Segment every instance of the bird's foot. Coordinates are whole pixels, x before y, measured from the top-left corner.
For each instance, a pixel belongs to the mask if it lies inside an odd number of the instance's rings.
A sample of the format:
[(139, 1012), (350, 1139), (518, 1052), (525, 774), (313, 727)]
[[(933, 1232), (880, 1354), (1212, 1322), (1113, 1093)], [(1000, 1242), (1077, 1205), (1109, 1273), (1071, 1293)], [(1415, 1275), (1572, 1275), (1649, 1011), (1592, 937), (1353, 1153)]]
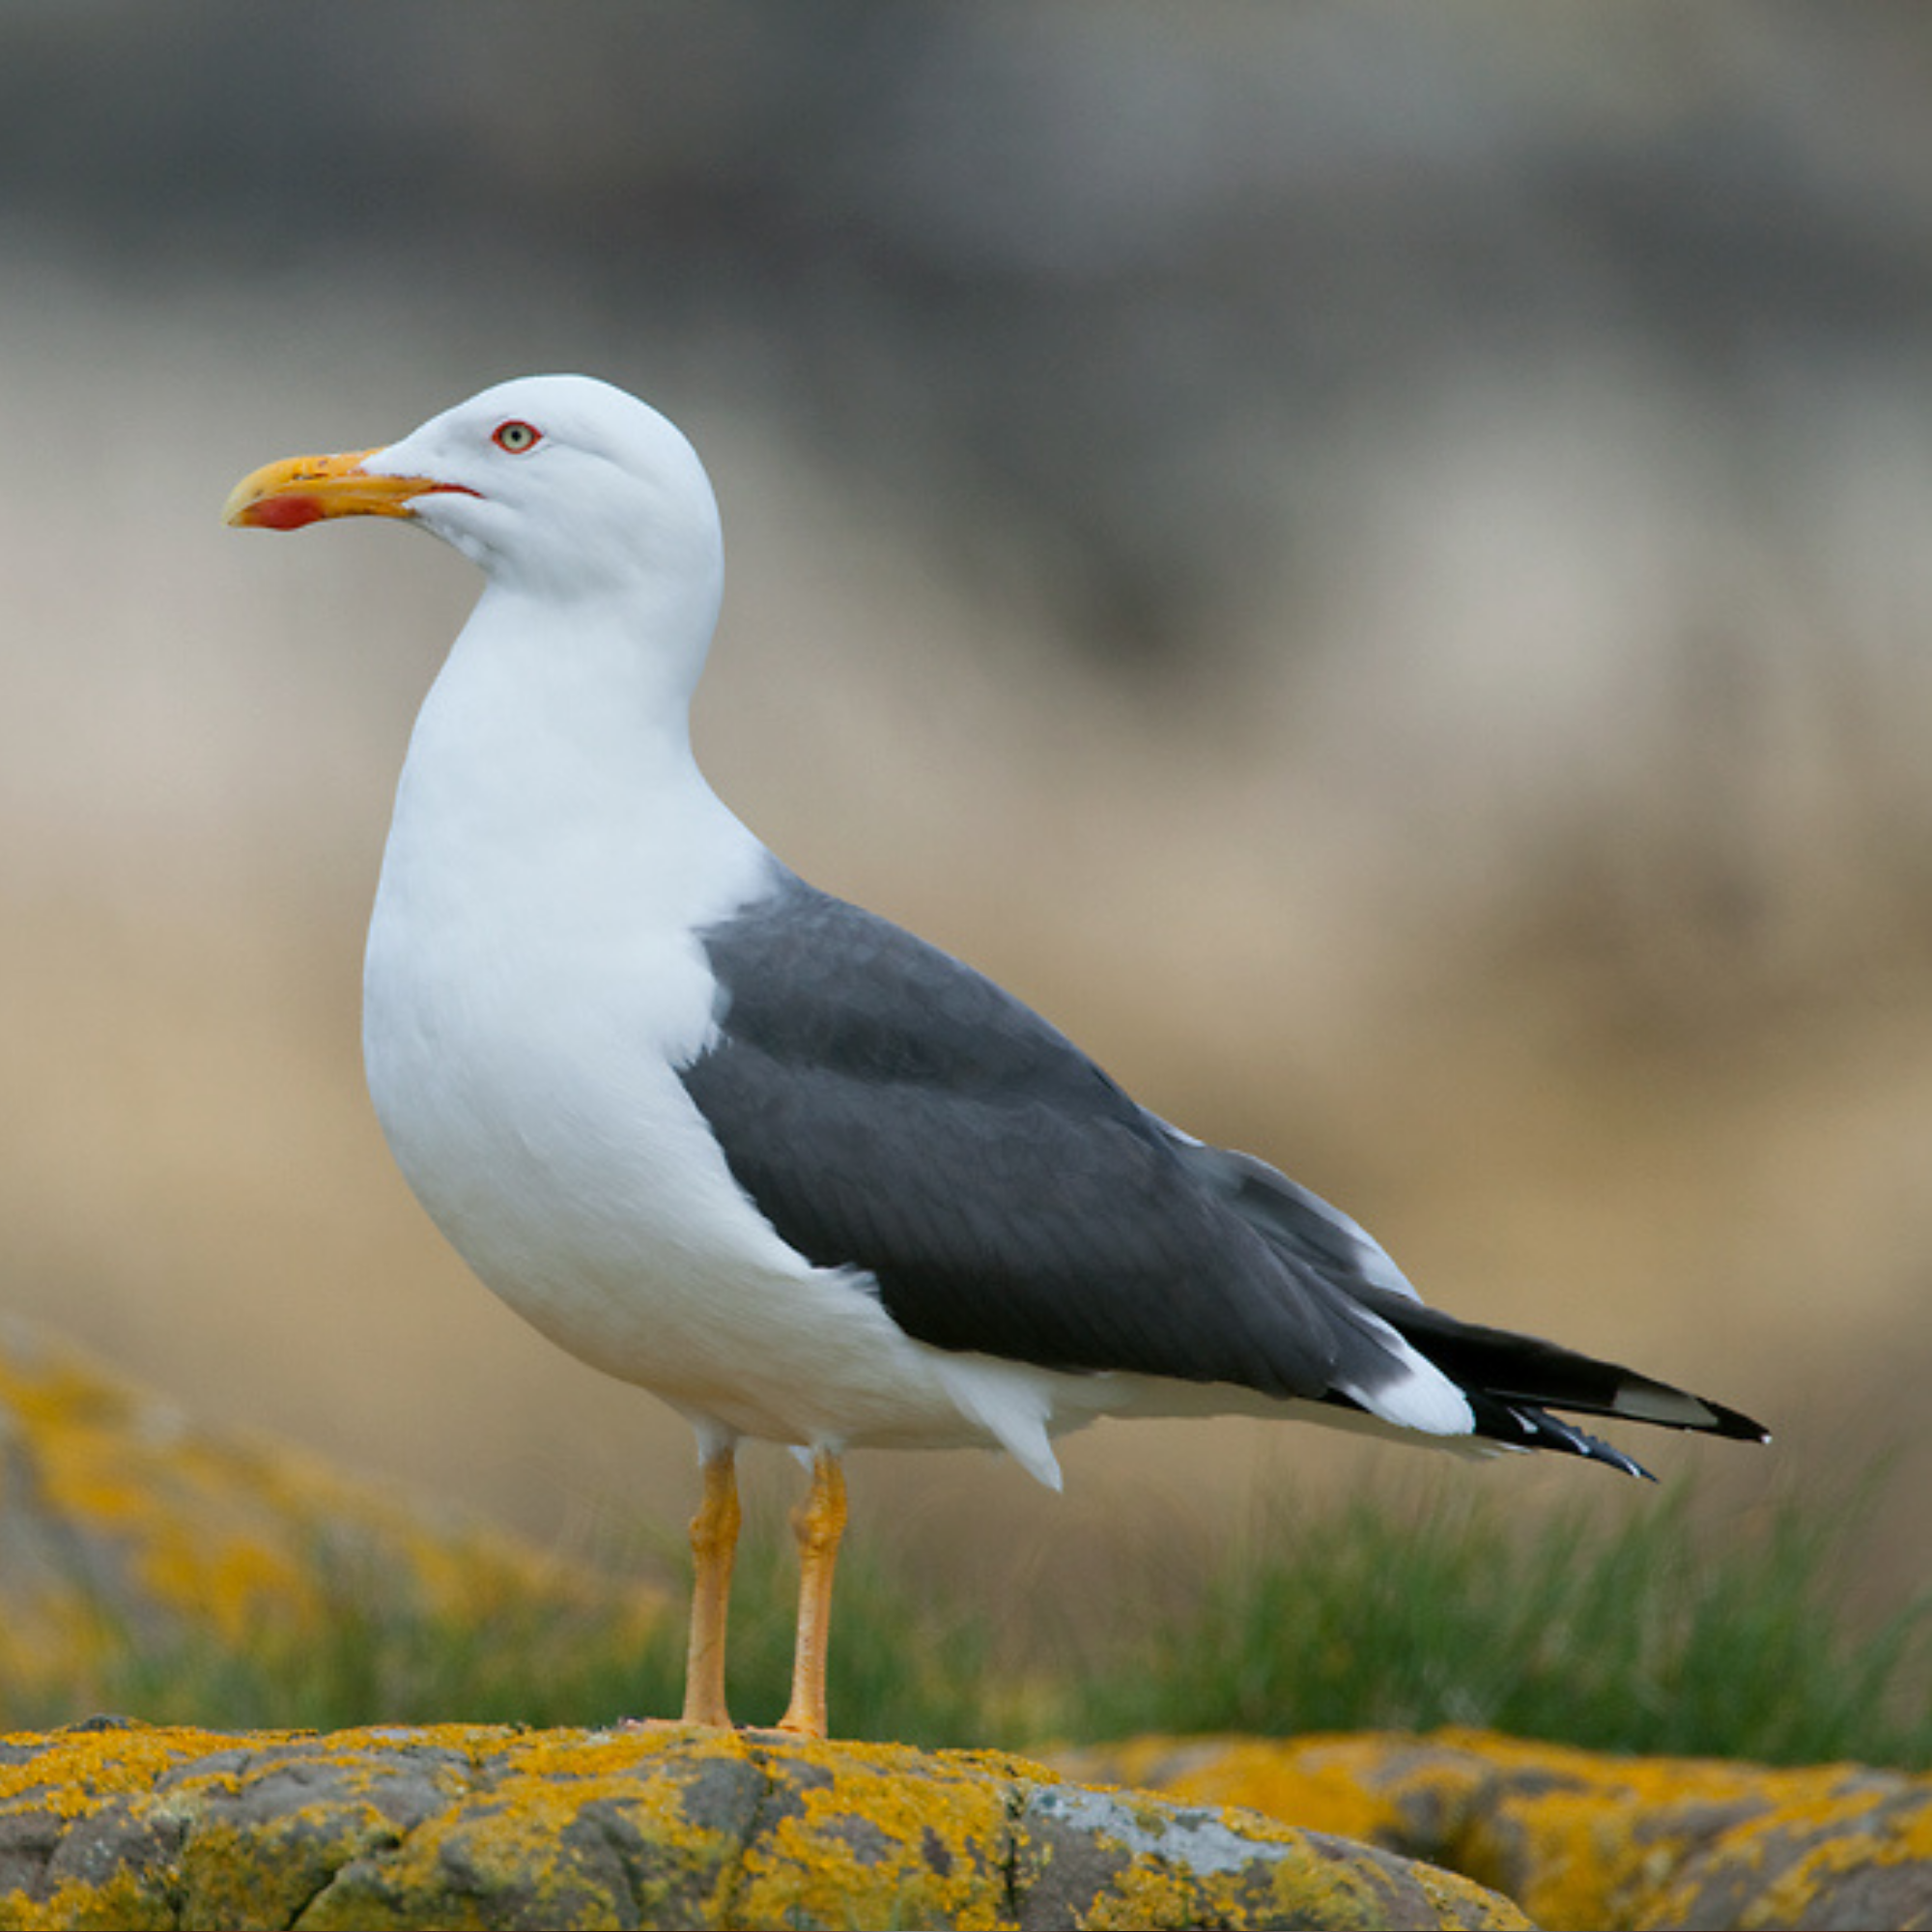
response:
[(825, 1741), (827, 1734), (826, 1728), (822, 1722), (816, 1725), (804, 1721), (796, 1720), (787, 1716), (769, 1726), (744, 1726), (744, 1735), (754, 1738), (763, 1738), (779, 1741)]

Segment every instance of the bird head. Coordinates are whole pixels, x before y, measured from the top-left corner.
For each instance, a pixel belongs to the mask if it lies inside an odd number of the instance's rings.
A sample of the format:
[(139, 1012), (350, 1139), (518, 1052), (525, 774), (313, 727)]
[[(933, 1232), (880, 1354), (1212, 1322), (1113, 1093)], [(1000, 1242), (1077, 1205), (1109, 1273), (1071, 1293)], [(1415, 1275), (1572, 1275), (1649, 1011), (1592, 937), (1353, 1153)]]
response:
[(505, 382), (434, 417), (396, 442), (370, 450), (286, 459), (260, 469), (236, 485), (223, 513), (231, 526), (289, 530), (329, 518), (370, 515), (408, 519), (439, 536), (479, 564), (501, 587), (564, 598), (625, 590), (639, 582), (701, 590), (715, 585), (722, 572), (722, 542), (715, 497), (697, 455), (676, 427), (647, 405), (608, 384), (581, 376), (539, 376)]

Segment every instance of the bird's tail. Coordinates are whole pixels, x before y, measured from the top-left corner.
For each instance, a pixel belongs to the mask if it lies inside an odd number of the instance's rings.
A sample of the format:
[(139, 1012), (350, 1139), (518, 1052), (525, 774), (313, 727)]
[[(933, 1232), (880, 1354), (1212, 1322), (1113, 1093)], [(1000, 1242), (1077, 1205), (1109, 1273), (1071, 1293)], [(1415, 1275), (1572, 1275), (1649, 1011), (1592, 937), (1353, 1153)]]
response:
[(1461, 1389), (1471, 1407), (1476, 1435), (1506, 1446), (1577, 1455), (1644, 1477), (1650, 1473), (1622, 1451), (1549, 1412), (1558, 1409), (1583, 1416), (1624, 1420), (1752, 1441), (1770, 1440), (1765, 1427), (1744, 1413), (1623, 1367), (1515, 1332), (1464, 1322), (1405, 1296), (1366, 1284), (1356, 1284), (1351, 1293)]

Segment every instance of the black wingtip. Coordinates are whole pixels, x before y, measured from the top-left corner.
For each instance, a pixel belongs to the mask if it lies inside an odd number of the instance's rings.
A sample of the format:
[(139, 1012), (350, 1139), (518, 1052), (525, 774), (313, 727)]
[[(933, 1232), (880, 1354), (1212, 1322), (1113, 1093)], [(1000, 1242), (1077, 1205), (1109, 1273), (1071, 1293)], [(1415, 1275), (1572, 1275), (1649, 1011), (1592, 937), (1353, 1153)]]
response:
[(1654, 1473), (1619, 1448), (1531, 1403), (1519, 1400), (1498, 1399), (1484, 1392), (1465, 1390), (1480, 1436), (1515, 1448), (1564, 1454), (1598, 1463), (1635, 1478), (1655, 1482)]
[(1699, 1397), (1716, 1419), (1712, 1432), (1723, 1437), (1764, 1444), (1770, 1443), (1774, 1439), (1769, 1429), (1750, 1416)]

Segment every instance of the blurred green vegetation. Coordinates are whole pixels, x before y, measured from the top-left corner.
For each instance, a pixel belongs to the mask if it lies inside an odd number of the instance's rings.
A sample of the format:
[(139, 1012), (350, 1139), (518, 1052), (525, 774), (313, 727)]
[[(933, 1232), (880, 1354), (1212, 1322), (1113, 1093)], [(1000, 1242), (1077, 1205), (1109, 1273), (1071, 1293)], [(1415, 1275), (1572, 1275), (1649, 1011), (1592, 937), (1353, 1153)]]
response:
[(1097, 1736), (1159, 1730), (1291, 1732), (1470, 1724), (1598, 1749), (1804, 1764), (1847, 1758), (1916, 1769), (1932, 1760), (1932, 1592), (1879, 1616), (1857, 1613), (1847, 1596), (1857, 1531), (1870, 1511), (1864, 1498), (1834, 1509), (1790, 1500), (1768, 1504), (1720, 1534), (1700, 1524), (1688, 1488), (1635, 1497), (1619, 1511), (1585, 1506), (1516, 1521), (1492, 1498), (1435, 1486), (1402, 1503), (1365, 1499), (1309, 1520), (1282, 1513), (1206, 1578), (1195, 1601), (1144, 1634), (1130, 1663), (1082, 1685), (1081, 1719)]
[[(1031, 1747), (1155, 1732), (1285, 1734), (1471, 1724), (1599, 1749), (1804, 1763), (1849, 1759), (1918, 1770), (1932, 1764), (1932, 1592), (1877, 1614), (1849, 1601), (1850, 1555), (1872, 1499), (1769, 1503), (1714, 1533), (1685, 1488), (1529, 1517), (1461, 1486), (1436, 1483), (1322, 1510), (1280, 1503), (1197, 1575), (1176, 1574), (1181, 1538), (1123, 1560), (1126, 1582), (1100, 1593), (1077, 1626), (912, 1582), (889, 1532), (855, 1540), (842, 1563), (829, 1681), (838, 1733), (927, 1746)], [(638, 1618), (578, 1604), (474, 1620), (398, 1608), (392, 1593), (336, 1564), (321, 1634), (263, 1628), (240, 1647), (204, 1635), (155, 1642), (128, 1628), (85, 1688), (111, 1708), (154, 1721), (279, 1729), (456, 1719), (570, 1726), (676, 1712), (681, 1701), (683, 1617), (668, 1613), (639, 1637)], [(786, 1700), (795, 1588), (788, 1538), (778, 1521), (753, 1521), (740, 1560), (731, 1629), (731, 1702), (741, 1720), (771, 1721)], [(81, 1716), (59, 1685), (0, 1692), (8, 1725), (35, 1729)]]

